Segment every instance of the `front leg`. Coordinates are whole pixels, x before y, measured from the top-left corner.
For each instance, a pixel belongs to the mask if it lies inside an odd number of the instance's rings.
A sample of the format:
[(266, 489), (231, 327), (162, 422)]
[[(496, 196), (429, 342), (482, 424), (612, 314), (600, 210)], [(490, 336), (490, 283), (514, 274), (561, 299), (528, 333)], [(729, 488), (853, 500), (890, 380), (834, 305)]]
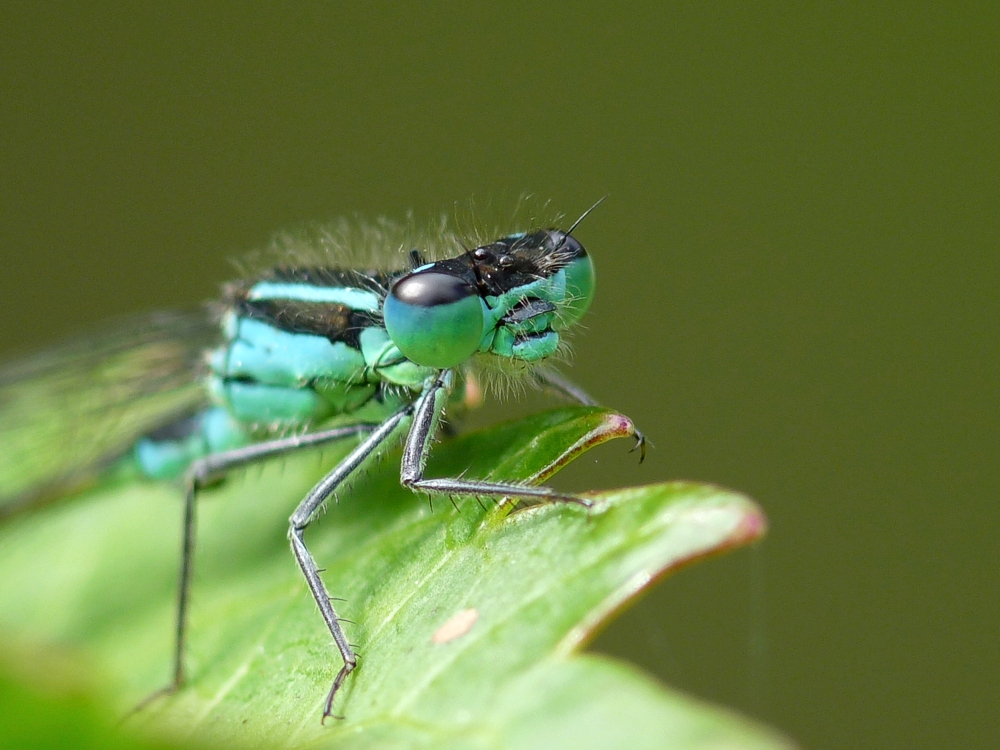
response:
[(425, 479), (423, 475), (430, 449), (430, 445), (447, 402), (453, 374), (449, 371), (443, 371), (424, 393), (418, 403), (404, 449), (401, 468), (401, 483), (412, 490), (434, 494), (449, 495), (454, 494), (480, 496), (509, 496), (535, 499), (539, 501), (557, 501), (568, 502), (591, 507), (589, 500), (541, 486), (531, 486), (455, 478)]
[[(537, 383), (543, 387), (553, 391), (585, 406), (599, 406), (598, 402), (582, 389), (556, 370), (543, 366), (533, 369), (532, 374)], [(630, 452), (638, 449), (640, 453), (640, 464), (644, 461), (646, 453), (646, 436), (636, 428), (634, 434), (636, 442)]]

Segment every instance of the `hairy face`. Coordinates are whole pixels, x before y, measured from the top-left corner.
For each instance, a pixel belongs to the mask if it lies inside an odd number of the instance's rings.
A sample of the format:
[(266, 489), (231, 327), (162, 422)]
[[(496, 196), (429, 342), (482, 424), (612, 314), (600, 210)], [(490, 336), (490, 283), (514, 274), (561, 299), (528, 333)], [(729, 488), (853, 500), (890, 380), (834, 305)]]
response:
[(457, 366), (477, 352), (528, 362), (539, 361), (554, 354), (560, 343), (559, 333), (575, 323), (586, 312), (594, 293), (594, 269), (588, 254), (574, 237), (555, 229), (509, 235), (458, 257), (426, 264), (396, 280), (382, 306), (387, 330), (402, 353), (417, 364), (441, 368)]

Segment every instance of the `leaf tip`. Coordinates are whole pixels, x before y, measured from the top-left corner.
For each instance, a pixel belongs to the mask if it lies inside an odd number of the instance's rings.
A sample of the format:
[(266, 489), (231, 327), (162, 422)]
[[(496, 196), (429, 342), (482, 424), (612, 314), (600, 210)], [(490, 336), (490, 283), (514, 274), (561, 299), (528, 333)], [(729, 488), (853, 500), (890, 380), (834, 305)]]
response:
[(608, 412), (603, 416), (602, 425), (604, 428), (604, 433), (608, 438), (627, 437), (635, 434), (635, 426), (631, 419), (624, 415), (616, 412)]
[(756, 541), (765, 536), (768, 530), (768, 521), (766, 516), (762, 510), (754, 504), (747, 512), (735, 530), (731, 538), (735, 546), (739, 546)]

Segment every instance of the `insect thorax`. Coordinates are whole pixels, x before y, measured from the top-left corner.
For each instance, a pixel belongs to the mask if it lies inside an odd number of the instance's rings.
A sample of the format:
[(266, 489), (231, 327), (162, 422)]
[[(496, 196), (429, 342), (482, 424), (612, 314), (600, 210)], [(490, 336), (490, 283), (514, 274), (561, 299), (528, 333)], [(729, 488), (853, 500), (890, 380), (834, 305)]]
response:
[(209, 354), (207, 386), (214, 401), (226, 407), (239, 420), (247, 424), (272, 427), (309, 425), (343, 414), (355, 414), (367, 406), (372, 418), (383, 415), (410, 392), (415, 392), (434, 371), (408, 361), (390, 339), (382, 320), (381, 306), (385, 287), (392, 279), (386, 275), (318, 268), (314, 269), (278, 269), (255, 282), (232, 285), (227, 291), (221, 322), (224, 343)]

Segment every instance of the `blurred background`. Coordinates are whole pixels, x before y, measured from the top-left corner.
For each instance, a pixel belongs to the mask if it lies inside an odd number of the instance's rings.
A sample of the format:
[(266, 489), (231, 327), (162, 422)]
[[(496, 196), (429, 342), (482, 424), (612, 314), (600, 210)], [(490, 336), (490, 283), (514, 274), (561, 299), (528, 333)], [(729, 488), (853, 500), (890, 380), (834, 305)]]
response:
[(128, 312), (198, 305), (234, 272), (230, 260), (264, 243), (275, 229), (346, 213), (434, 216), (475, 201), (510, 200), (526, 190), (549, 199), (572, 219), (606, 193), (610, 196), (577, 232), (598, 263), (599, 290), (570, 374), (597, 397), (634, 418), (656, 445), (642, 467), (617, 444), (585, 456), (559, 482), (578, 489), (683, 478), (726, 484), (758, 499), (772, 521), (762, 545), (692, 567), (658, 586), (595, 641), (594, 648), (632, 661), (673, 686), (771, 722), (811, 748), (983, 748), (1000, 744), (998, 375), (999, 11), (987, 5), (930, 9), (901, 4), (630, 5), (461, 4), (371, 8), (317, 2), (267, 6), (217, 2), (158, 5), (5, 4), (0, 16), (0, 361)]

